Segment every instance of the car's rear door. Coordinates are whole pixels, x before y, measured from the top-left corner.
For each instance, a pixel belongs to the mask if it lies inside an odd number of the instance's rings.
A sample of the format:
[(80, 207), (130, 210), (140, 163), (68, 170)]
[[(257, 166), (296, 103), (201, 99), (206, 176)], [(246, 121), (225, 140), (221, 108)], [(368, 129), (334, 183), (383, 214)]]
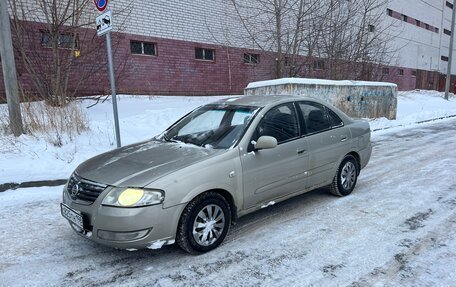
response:
[(307, 184), (309, 188), (320, 186), (324, 184), (329, 184), (335, 175), (336, 165), (341, 157), (347, 151), (351, 136), (349, 128), (345, 127), (342, 120), (333, 112), (329, 108), (317, 103), (309, 101), (302, 101), (297, 104), (303, 119), (302, 132), (305, 136), (307, 140), (309, 148), (309, 171), (308, 169), (309, 178)]

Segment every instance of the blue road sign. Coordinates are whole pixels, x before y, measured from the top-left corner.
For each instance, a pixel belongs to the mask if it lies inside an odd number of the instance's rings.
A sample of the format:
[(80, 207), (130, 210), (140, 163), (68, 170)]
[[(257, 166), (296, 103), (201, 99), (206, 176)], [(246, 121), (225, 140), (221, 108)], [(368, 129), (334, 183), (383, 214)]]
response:
[(102, 12), (106, 9), (108, 2), (108, 0), (94, 0), (94, 3), (98, 11)]

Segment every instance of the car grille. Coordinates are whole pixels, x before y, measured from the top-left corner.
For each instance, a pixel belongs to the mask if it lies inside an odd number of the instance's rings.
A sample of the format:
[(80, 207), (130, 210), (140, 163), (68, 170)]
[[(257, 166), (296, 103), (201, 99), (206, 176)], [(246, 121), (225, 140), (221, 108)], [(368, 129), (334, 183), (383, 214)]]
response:
[(72, 199), (76, 200), (80, 200), (92, 203), (96, 200), (101, 193), (106, 189), (107, 185), (102, 184), (94, 182), (84, 179), (77, 175), (78, 174), (73, 173), (68, 182), (67, 189), (68, 194), (70, 195)]

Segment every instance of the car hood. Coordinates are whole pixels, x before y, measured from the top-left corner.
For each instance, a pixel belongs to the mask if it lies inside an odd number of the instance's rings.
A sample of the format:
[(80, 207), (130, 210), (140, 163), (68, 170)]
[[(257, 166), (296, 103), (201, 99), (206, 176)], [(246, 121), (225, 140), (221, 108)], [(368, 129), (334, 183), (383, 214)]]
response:
[(143, 187), (161, 177), (172, 172), (213, 156), (224, 151), (199, 147), (188, 144), (172, 142), (164, 142), (156, 140), (151, 140), (123, 147), (97, 156), (86, 161), (79, 166), (76, 171), (81, 177), (95, 182), (122, 187)]

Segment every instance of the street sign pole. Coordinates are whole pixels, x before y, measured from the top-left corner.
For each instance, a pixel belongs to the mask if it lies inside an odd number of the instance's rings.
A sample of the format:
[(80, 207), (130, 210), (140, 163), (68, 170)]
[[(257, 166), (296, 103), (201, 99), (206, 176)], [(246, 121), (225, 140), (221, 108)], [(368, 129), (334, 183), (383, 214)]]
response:
[(449, 100), (449, 93), (451, 81), (451, 75), (452, 67), (453, 53), (454, 37), (455, 31), (454, 31), (456, 12), (456, 5), (452, 10), (451, 32), (450, 39), (449, 52), (447, 68), (447, 72), (445, 88), (445, 100)]
[(117, 100), (115, 84), (115, 80), (112, 54), (111, 41), (110, 32), (106, 32), (106, 36), (107, 52), (108, 56), (109, 74), (111, 90), (112, 95), (112, 99), (114, 118), (115, 129), (117, 148), (121, 147), (121, 143), (120, 132), (118, 116)]
[(94, 3), (98, 11), (103, 13), (96, 17), (97, 35), (101, 36), (106, 33), (106, 39), (108, 62), (108, 68), (110, 83), (112, 98), (116, 140), (117, 148), (121, 148), (121, 143), (119, 123), (118, 116), (117, 97), (116, 92), (114, 70), (110, 32), (113, 28), (112, 23), (112, 14), (110, 10), (105, 11), (108, 5), (108, 0), (94, 0)]

